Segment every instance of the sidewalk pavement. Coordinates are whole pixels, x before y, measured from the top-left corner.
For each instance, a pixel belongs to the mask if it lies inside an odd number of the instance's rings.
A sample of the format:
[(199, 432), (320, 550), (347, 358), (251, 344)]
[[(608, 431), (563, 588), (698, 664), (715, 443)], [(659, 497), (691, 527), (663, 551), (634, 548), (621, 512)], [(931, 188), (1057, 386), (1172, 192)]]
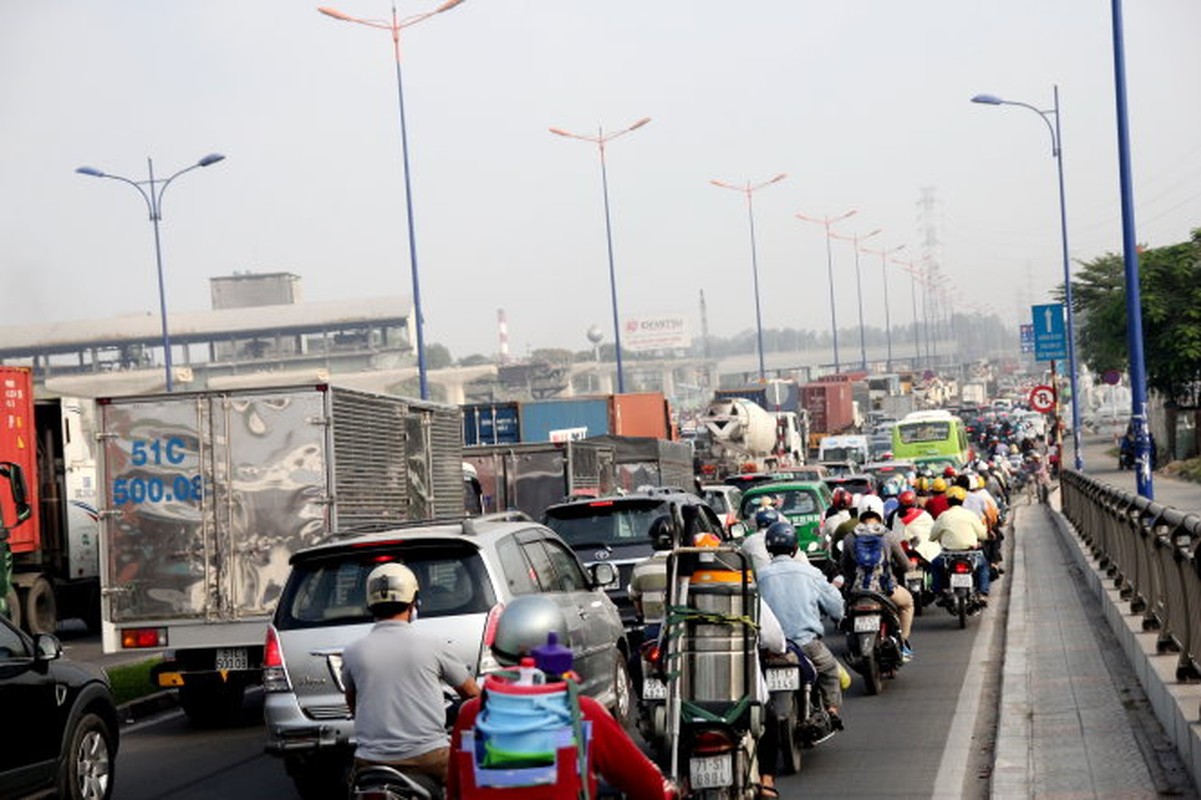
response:
[[(1077, 561), (1066, 548), (1077, 546), (1060, 535), (1051, 508), (1035, 504), (1015, 506), (1013, 559), (1006, 577), (1011, 583), (992, 792), (997, 798), (1149, 798), (1159, 796), (1155, 785), (1162, 782), (1162, 770), (1147, 765), (1131, 719), (1129, 687), (1115, 683), (1095, 621), (1101, 613), (1091, 595), (1083, 594)], [(1193, 792), (1191, 785), (1173, 787), (1179, 797)], [(1181, 770), (1176, 773), (1176, 784), (1182, 783)]]

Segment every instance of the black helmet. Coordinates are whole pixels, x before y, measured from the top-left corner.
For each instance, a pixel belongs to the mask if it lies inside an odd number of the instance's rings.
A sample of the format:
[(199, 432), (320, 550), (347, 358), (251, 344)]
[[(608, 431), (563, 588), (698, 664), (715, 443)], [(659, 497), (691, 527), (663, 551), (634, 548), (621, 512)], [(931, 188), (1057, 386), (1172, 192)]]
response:
[(782, 519), (781, 515), (773, 508), (767, 507), (759, 510), (755, 515), (754, 519), (757, 530), (764, 530)]
[(769, 553), (776, 555), (792, 555), (796, 550), (798, 545), (795, 529), (791, 523), (781, 520), (770, 525), (766, 530), (764, 536), (764, 544)]
[(677, 528), (671, 516), (663, 513), (652, 520), (649, 530), (649, 536), (654, 550), (670, 550), (675, 546), (678, 539)]

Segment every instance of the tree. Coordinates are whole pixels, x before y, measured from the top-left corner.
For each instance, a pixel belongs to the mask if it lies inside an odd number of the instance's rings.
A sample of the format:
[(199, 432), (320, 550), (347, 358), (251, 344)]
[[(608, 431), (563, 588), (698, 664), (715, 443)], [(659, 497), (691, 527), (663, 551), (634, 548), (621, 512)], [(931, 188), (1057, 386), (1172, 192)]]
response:
[(436, 343), (431, 343), (426, 346), (425, 351), (426, 365), (428, 369), (440, 369), (448, 367), (452, 365), (453, 359), (449, 350), (446, 346)]

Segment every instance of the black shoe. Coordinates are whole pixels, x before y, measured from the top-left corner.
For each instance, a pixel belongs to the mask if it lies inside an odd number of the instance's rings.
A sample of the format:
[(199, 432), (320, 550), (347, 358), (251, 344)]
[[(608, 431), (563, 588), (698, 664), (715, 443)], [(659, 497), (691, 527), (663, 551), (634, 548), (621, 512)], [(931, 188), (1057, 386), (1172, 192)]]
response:
[(829, 714), (831, 728), (835, 731), (839, 731), (846, 730), (842, 719), (837, 713), (831, 712)]
[(980, 595), (977, 600), (977, 605), (982, 608), (987, 607), (988, 605), (988, 597), (985, 595)]

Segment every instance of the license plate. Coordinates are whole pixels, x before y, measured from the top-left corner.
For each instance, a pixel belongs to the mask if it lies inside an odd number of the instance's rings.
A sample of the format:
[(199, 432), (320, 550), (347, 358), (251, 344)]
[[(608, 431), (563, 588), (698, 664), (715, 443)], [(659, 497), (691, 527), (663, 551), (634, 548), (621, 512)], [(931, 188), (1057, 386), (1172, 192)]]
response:
[(915, 582), (919, 583), (924, 582), (925, 574), (923, 571), (910, 571), (905, 574), (905, 580), (907, 584)]
[(733, 785), (733, 772), (732, 755), (726, 754), (718, 756), (691, 758), (689, 768), (689, 782), (692, 789), (718, 788)]
[(246, 648), (220, 648), (216, 650), (215, 667), (218, 670), (244, 670), (249, 668), (247, 652)]
[(950, 575), (950, 586), (952, 589), (961, 588), (971, 589), (973, 585), (973, 576), (970, 574), (962, 574), (954, 573)]
[(644, 678), (643, 685), (642, 698), (650, 700), (664, 700), (667, 696), (667, 692), (665, 682), (657, 678)]
[(853, 628), (855, 633), (869, 633), (879, 631), (881, 617), (878, 615), (869, 615), (854, 618)]
[(795, 667), (783, 667), (779, 668), (768, 668), (765, 672), (765, 683), (769, 692), (782, 691), (794, 691), (800, 688), (799, 669)]

